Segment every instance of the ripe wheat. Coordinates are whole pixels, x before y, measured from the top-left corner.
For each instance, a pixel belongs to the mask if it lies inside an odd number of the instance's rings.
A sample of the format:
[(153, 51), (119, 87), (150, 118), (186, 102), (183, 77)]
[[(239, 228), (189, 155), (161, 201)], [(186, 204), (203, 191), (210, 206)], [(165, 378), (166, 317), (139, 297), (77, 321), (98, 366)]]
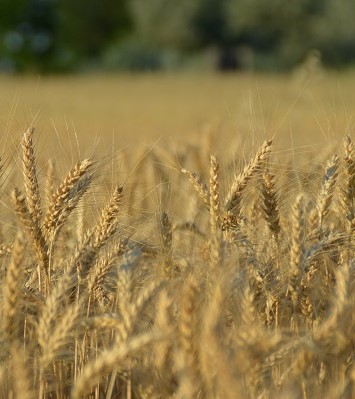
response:
[[(291, 162), (278, 157), (269, 139), (247, 160), (235, 157), (232, 164), (215, 148), (216, 154), (206, 160), (206, 148), (194, 147), (194, 163), (188, 165), (192, 172), (180, 167), (188, 157), (189, 149), (179, 154), (170, 153), (168, 148), (153, 148), (143, 163), (139, 150), (129, 164), (139, 165), (118, 181), (108, 181), (109, 173), (93, 159), (78, 161), (62, 179), (57, 175), (58, 158), (46, 163), (44, 175), (36, 152), (34, 128), (24, 132), (21, 142), (22, 168), (18, 171), (16, 188), (2, 180), (0, 255), (1, 266), (0, 397), (89, 399), (110, 398), (302, 398), (355, 398), (355, 254), (355, 162), (352, 138), (346, 137), (342, 148), (326, 162), (316, 163), (310, 174), (306, 163), (290, 169)], [(0, 156), (0, 180), (8, 169), (19, 163), (15, 159), (3, 163)], [(104, 206), (98, 206), (107, 186), (116, 187)], [(170, 168), (177, 155), (179, 167)]]

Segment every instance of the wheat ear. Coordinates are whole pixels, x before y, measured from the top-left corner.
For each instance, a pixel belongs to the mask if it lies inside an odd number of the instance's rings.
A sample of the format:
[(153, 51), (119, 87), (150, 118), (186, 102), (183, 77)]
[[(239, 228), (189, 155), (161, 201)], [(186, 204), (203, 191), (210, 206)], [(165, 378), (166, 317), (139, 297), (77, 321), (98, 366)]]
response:
[(87, 287), (89, 295), (94, 293), (96, 297), (101, 295), (104, 291), (104, 279), (107, 274), (111, 269), (117, 259), (117, 257), (122, 255), (125, 251), (127, 247), (127, 240), (122, 240), (118, 244), (113, 251), (104, 256), (104, 258), (96, 262), (95, 266), (91, 268), (88, 274), (87, 279)]
[(74, 263), (77, 268), (77, 272), (80, 282), (86, 277), (96, 258), (99, 251), (116, 231), (117, 227), (117, 217), (121, 205), (123, 188), (119, 185), (114, 191), (108, 203), (102, 211), (98, 222), (91, 232), (86, 236), (76, 254)]
[(319, 215), (319, 222), (321, 226), (322, 223), (329, 211), (332, 200), (338, 175), (339, 159), (338, 155), (334, 155), (328, 162), (326, 168), (321, 191), (317, 199), (317, 204)]
[(197, 280), (193, 277), (191, 277), (186, 286), (181, 305), (181, 314), (179, 326), (181, 348), (183, 353), (185, 368), (184, 383), (187, 384), (188, 391), (191, 393), (191, 397), (198, 397), (202, 385), (201, 383), (200, 368), (198, 356), (198, 351), (196, 345), (196, 313), (197, 315), (196, 305), (198, 293), (198, 285)]
[(234, 180), (226, 197), (225, 204), (225, 211), (232, 211), (236, 214), (239, 214), (240, 210), (240, 204), (243, 192), (246, 188), (247, 184), (250, 180), (260, 168), (262, 164), (270, 153), (272, 146), (272, 139), (264, 142), (254, 157), (243, 169), (242, 173), (235, 175)]
[[(38, 224), (35, 223), (34, 224), (27, 206), (25, 197), (19, 190), (15, 189), (12, 195), (16, 211), (19, 217), (32, 240), (32, 244), (34, 251), (37, 256), (40, 265), (48, 272), (48, 249), (46, 241)], [(40, 275), (39, 278), (40, 281)]]
[(277, 237), (280, 231), (280, 221), (278, 205), (278, 198), (276, 188), (276, 184), (275, 177), (266, 167), (263, 174), (262, 183), (262, 188), (261, 192), (263, 201), (263, 206), (264, 216), (268, 226), (271, 232)]
[(62, 209), (57, 218), (55, 228), (52, 232), (50, 239), (50, 245), (52, 249), (57, 237), (61, 229), (66, 222), (68, 218), (71, 213), (77, 206), (79, 202), (85, 194), (89, 189), (92, 182), (92, 175), (85, 175), (77, 182), (71, 191), (71, 195), (67, 202), (63, 205)]
[[(164, 332), (165, 331), (168, 335), (172, 329), (172, 322), (171, 309), (173, 302), (173, 298), (169, 295), (167, 291), (163, 289), (160, 293), (158, 303), (158, 307), (155, 320), (155, 326), (159, 329)], [(163, 341), (154, 346), (154, 363), (158, 369), (163, 370), (169, 364), (169, 360), (171, 360), (172, 348), (172, 342), (167, 341)]]
[(163, 258), (164, 264), (164, 271), (168, 278), (171, 276), (172, 260), (172, 223), (168, 216), (166, 212), (162, 212), (160, 218), (160, 225), (159, 223), (162, 251)]
[(3, 298), (3, 328), (6, 335), (11, 342), (17, 337), (17, 325), (19, 309), (18, 303), (19, 304), (24, 274), (24, 267), (23, 263), (24, 253), (24, 243), (22, 238), (18, 236), (13, 246), (11, 258), (9, 266), (7, 270)]
[(46, 369), (49, 364), (54, 360), (57, 354), (59, 349), (65, 344), (68, 338), (69, 334), (73, 328), (78, 318), (80, 310), (81, 305), (81, 301), (75, 302), (65, 309), (63, 316), (56, 320), (55, 325), (52, 327), (47, 335), (46, 339), (40, 334), (39, 341), (42, 351), (42, 355), (40, 359), (40, 365), (42, 372)]
[(49, 238), (53, 232), (57, 227), (57, 222), (66, 206), (67, 202), (71, 199), (73, 195), (77, 190), (75, 190), (75, 186), (78, 181), (88, 170), (92, 164), (91, 160), (85, 159), (85, 160), (76, 164), (69, 172), (52, 197), (52, 199), (45, 216), (43, 227), (47, 237)]
[(290, 259), (289, 282), (288, 291), (291, 297), (294, 306), (296, 307), (298, 301), (300, 282), (303, 272), (302, 266), (303, 258), (304, 225), (304, 213), (303, 196), (301, 193), (297, 198), (293, 206), (292, 211), (292, 231)]
[(115, 231), (116, 227), (117, 216), (121, 205), (123, 194), (123, 186), (118, 186), (114, 191), (107, 205), (103, 210), (98, 223), (93, 232), (93, 246), (96, 248), (101, 248), (105, 243), (112, 235)]
[(36, 168), (36, 163), (34, 147), (33, 140), (34, 129), (30, 128), (24, 133), (22, 142), (23, 162), (23, 172), (25, 180), (25, 185), (26, 199), (30, 215), (33, 223), (37, 224), (36, 228), (39, 229), (40, 227), (40, 222), (42, 215), (40, 196), (38, 180)]
[(67, 302), (67, 296), (69, 291), (72, 287), (74, 283), (73, 277), (68, 273), (66, 273), (59, 278), (56, 286), (52, 289), (51, 293), (47, 297), (41, 314), (39, 318), (37, 329), (37, 339), (39, 344), (42, 349), (44, 358), (47, 356), (45, 352), (47, 348), (48, 344), (51, 340), (51, 336), (55, 327), (56, 321), (63, 305)]
[(355, 196), (355, 167), (354, 154), (353, 143), (350, 137), (348, 136), (344, 139), (345, 159), (344, 157), (345, 164), (345, 168), (346, 178), (345, 189), (342, 196), (343, 198), (343, 202), (345, 206), (346, 216), (348, 222), (348, 226), (351, 230), (355, 216), (355, 210), (354, 206)]
[(221, 239), (220, 214), (220, 197), (219, 174), (219, 164), (217, 160), (216, 156), (212, 155), (210, 159), (210, 216), (211, 238), (211, 244), (210, 253), (211, 263), (215, 268), (220, 263), (221, 257), (221, 248), (222, 244)]
[(194, 172), (189, 171), (185, 169), (181, 169), (181, 172), (188, 175), (189, 180), (192, 184), (196, 191), (199, 195), (201, 199), (205, 206), (209, 209), (210, 203), (209, 195), (209, 191), (207, 186), (198, 175)]
[(323, 346), (329, 347), (331, 345), (333, 351), (341, 351), (346, 343), (351, 342), (351, 329), (348, 328), (349, 321), (351, 321), (351, 315), (345, 311), (349, 308), (350, 300), (349, 302), (350, 282), (350, 270), (349, 259), (341, 254), (339, 261), (339, 266), (335, 274), (336, 280), (336, 284), (333, 304), (333, 308), (326, 320), (318, 326), (314, 334), (314, 338), (316, 342)]
[[(128, 338), (131, 333), (134, 326), (134, 323), (139, 313), (142, 309), (155, 294), (160, 284), (156, 282), (153, 282), (141, 291), (135, 301), (131, 303), (123, 303), (123, 297), (119, 298), (120, 304), (120, 314), (121, 312), (123, 322), (120, 329), (118, 331), (119, 333), (116, 340), (117, 345), (120, 342), (124, 343)], [(126, 293), (125, 297), (127, 298), (128, 294)]]
[(11, 346), (12, 370), (13, 375), (14, 397), (24, 399), (30, 399), (34, 397), (31, 387), (31, 382), (30, 375), (28, 370), (27, 361), (27, 357), (23, 348), (19, 343), (13, 343)]

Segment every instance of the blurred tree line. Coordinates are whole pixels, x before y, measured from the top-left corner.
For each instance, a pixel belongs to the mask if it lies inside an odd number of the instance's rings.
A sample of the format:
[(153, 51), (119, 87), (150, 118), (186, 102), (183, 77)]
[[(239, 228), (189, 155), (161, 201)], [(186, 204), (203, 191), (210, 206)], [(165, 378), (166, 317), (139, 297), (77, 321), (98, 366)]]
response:
[(320, 54), (324, 65), (332, 67), (343, 67), (355, 62), (355, 0), (299, 0), (295, 1), (275, 0), (67, 0), (0, 0), (0, 71), (27, 71), (56, 72), (94, 70), (149, 70), (193, 68), (287, 70), (302, 62), (313, 49)]

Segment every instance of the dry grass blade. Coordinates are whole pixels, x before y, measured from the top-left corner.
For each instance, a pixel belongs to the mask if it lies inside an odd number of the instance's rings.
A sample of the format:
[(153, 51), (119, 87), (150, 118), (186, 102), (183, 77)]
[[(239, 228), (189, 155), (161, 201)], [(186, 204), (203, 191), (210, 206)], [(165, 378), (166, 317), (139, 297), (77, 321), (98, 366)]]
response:
[(264, 142), (252, 160), (246, 165), (241, 173), (236, 175), (228, 193), (226, 197), (225, 204), (225, 211), (232, 211), (237, 214), (239, 213), (240, 209), (240, 204), (243, 192), (247, 185), (247, 184), (256, 172), (260, 170), (262, 164), (266, 159), (271, 152), (272, 144), (272, 139)]

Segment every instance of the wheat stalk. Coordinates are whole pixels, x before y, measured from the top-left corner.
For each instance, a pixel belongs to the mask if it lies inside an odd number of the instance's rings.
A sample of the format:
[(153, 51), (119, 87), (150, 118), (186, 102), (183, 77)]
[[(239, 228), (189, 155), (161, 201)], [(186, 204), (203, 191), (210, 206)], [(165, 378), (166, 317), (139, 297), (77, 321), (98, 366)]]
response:
[(99, 382), (103, 374), (120, 367), (124, 367), (123, 363), (126, 358), (155, 341), (159, 340), (162, 338), (161, 334), (149, 332), (137, 336), (131, 339), (123, 345), (115, 346), (111, 350), (107, 350), (102, 353), (94, 360), (86, 364), (82, 372), (78, 378), (72, 390), (71, 395), (72, 399), (79, 399), (95, 385)]
[(54, 161), (50, 159), (51, 160), (48, 160), (47, 169), (46, 180), (45, 191), (46, 203), (48, 207), (51, 202), (51, 200), (55, 192), (55, 182), (56, 170)]
[[(316, 178), (322, 169), (323, 158), (288, 161), (288, 155), (276, 151), (274, 155), (278, 168), (272, 171), (267, 161), (271, 151), (271, 142), (265, 142), (256, 154), (251, 154), (243, 170), (235, 175), (229, 167), (222, 171), (216, 156), (211, 156), (209, 168), (201, 160), (210, 151), (201, 145), (194, 148), (193, 167), (209, 178), (208, 186), (195, 174), (184, 170), (198, 194), (179, 202), (179, 186), (170, 177), (168, 168), (156, 170), (151, 164), (174, 163), (174, 155), (165, 150), (147, 158), (146, 168), (129, 170), (134, 184), (126, 185), (128, 198), (146, 197), (145, 208), (124, 207), (122, 186), (118, 186), (101, 210), (97, 199), (111, 183), (109, 174), (102, 165), (101, 181), (91, 172), (92, 162), (88, 160), (77, 163), (56, 189), (53, 167), (48, 164), (45, 194), (46, 213), (42, 218), (40, 190), (37, 173), (41, 162), (35, 155), (32, 131), (27, 131), (21, 142), (23, 158), (17, 177), (15, 168), (0, 161), (0, 171), (9, 181), (2, 192), (0, 238), (1, 288), (0, 375), (0, 397), (70, 398), (134, 397), (163, 398), (270, 398), (275, 396), (332, 399), (353, 396), (354, 292), (355, 265), (354, 254), (354, 152), (351, 138), (345, 138), (343, 163), (334, 155), (326, 164), (325, 177), (320, 189)], [(157, 211), (144, 188), (156, 186), (150, 173), (154, 170), (169, 183), (169, 214), (162, 210), (156, 223)], [(24, 179), (24, 186), (11, 195), (19, 223), (17, 230), (7, 197), (12, 183)], [(233, 179), (226, 198), (222, 197), (221, 176)], [(260, 190), (247, 189), (257, 176)], [(178, 153), (179, 159), (189, 158), (189, 149)], [(318, 189), (317, 201), (304, 201)], [(72, 217), (75, 210), (80, 211), (80, 219)], [(94, 214), (100, 215), (96, 221), (91, 221)], [(196, 206), (201, 199), (205, 205)]]

